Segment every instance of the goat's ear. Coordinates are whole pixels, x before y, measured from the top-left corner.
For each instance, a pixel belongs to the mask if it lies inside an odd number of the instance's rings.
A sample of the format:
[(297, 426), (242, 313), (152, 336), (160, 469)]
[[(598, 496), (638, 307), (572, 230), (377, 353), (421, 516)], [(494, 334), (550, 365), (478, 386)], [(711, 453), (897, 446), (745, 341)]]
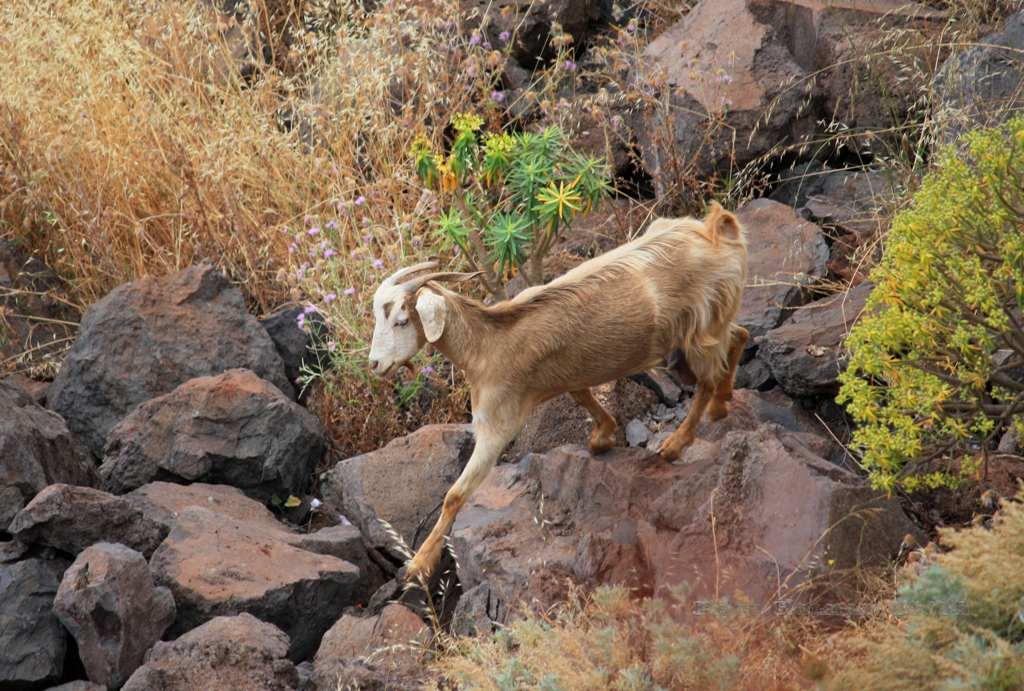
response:
[(429, 343), (434, 343), (442, 336), (445, 325), (447, 306), (445, 298), (430, 290), (422, 290), (417, 297), (415, 308), (419, 316), (426, 337)]
[(714, 245), (718, 244), (719, 237), (726, 237), (734, 240), (739, 238), (741, 230), (739, 222), (735, 215), (726, 210), (716, 201), (712, 201), (704, 220), (708, 238)]

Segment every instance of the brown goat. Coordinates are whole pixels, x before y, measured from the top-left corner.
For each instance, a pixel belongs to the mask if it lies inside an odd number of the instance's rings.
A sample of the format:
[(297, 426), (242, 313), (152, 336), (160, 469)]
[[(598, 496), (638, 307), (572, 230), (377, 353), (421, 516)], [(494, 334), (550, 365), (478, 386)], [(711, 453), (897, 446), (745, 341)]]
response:
[(374, 297), (376, 324), (370, 355), (371, 370), (383, 377), (408, 361), (428, 341), (465, 372), (470, 386), (476, 447), (465, 469), (446, 496), (438, 522), (408, 566), (406, 580), (430, 574), (440, 555), (444, 538), (466, 500), (486, 477), (507, 444), (518, 434), (530, 412), (540, 403), (568, 391), (596, 422), (588, 448), (595, 454), (613, 447), (617, 423), (592, 395), (590, 388), (655, 366), (678, 347), (685, 355), (676, 367), (697, 381), (697, 390), (686, 419), (657, 451), (664, 460), (673, 461), (694, 438), (696, 428), (706, 409), (714, 420), (726, 416), (736, 367), (748, 337), (747, 331), (734, 323), (746, 277), (746, 245), (743, 231), (735, 216), (714, 203), (705, 219), (657, 219), (640, 238), (582, 264), (548, 284), (527, 289), (512, 299), (490, 307), (440, 286), (438, 280), (468, 277), (464, 274), (417, 274), (437, 266), (432, 262), (401, 270), (383, 282)]

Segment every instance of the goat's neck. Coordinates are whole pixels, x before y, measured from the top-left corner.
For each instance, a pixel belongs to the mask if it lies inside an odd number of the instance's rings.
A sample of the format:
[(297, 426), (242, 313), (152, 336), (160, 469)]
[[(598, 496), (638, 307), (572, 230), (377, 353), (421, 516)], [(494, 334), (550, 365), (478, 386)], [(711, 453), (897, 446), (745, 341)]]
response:
[(483, 320), (480, 314), (480, 307), (456, 294), (445, 292), (448, 307), (445, 326), (442, 337), (434, 344), (455, 366), (463, 370), (472, 384), (483, 376), (483, 365), (489, 352), (493, 352), (492, 329)]

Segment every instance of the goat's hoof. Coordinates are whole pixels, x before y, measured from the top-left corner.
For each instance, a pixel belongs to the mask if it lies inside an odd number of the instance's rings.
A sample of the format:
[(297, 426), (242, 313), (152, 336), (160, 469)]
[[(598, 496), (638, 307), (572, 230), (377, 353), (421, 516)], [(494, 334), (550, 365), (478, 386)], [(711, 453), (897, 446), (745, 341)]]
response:
[(407, 585), (423, 584), (429, 577), (432, 569), (423, 560), (415, 557), (408, 562), (404, 568), (404, 575), (400, 574), (401, 580)]
[(615, 440), (613, 435), (603, 436), (592, 436), (588, 441), (588, 447), (591, 454), (596, 455), (603, 453), (613, 448)]
[(708, 416), (710, 420), (715, 421), (721, 420), (727, 416), (729, 411), (728, 406), (724, 401), (713, 401), (708, 408)]
[(671, 438), (662, 443), (657, 453), (666, 463), (671, 463), (678, 459), (683, 449), (688, 446), (694, 441), (694, 437), (688, 436), (674, 442)]

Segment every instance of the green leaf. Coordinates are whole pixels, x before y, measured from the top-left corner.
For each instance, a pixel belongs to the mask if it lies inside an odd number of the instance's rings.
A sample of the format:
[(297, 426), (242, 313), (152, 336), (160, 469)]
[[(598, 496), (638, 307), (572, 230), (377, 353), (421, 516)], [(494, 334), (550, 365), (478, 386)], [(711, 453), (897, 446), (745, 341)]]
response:
[(522, 263), (524, 256), (524, 249), (531, 239), (528, 230), (531, 225), (529, 219), (519, 213), (496, 213), (485, 230), (484, 240), (486, 244), (491, 251), (492, 257), (502, 271)]

